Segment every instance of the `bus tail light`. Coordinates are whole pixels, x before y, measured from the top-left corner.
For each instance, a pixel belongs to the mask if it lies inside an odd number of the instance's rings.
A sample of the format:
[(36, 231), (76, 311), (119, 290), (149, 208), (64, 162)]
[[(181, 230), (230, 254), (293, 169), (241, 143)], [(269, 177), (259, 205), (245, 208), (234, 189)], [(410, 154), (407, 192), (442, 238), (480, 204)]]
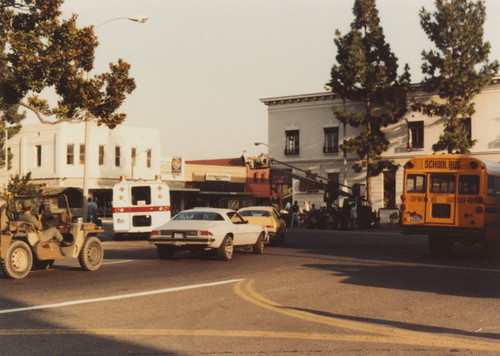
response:
[(156, 236), (160, 235), (160, 232), (157, 230), (152, 230), (151, 232), (151, 236)]
[(400, 207), (402, 211), (405, 211), (406, 210), (406, 206), (405, 202), (407, 198), (403, 193), (400, 197), (400, 198), (402, 202), (401, 207)]

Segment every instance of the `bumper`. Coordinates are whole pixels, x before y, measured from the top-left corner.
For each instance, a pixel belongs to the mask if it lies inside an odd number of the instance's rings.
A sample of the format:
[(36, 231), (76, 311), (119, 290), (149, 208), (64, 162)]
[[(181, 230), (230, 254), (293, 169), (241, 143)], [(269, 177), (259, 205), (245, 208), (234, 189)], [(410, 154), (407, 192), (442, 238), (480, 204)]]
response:
[(442, 226), (416, 225), (401, 225), (401, 232), (406, 235), (435, 235), (451, 237), (456, 240), (465, 239), (475, 239), (480, 240), (486, 238), (486, 233), (485, 229), (477, 228), (462, 228)]
[(192, 238), (178, 239), (167, 236), (158, 236), (160, 237), (148, 238), (148, 242), (155, 245), (168, 245), (181, 247), (182, 246), (192, 246), (213, 247), (218, 247), (212, 244), (217, 240), (214, 238)]

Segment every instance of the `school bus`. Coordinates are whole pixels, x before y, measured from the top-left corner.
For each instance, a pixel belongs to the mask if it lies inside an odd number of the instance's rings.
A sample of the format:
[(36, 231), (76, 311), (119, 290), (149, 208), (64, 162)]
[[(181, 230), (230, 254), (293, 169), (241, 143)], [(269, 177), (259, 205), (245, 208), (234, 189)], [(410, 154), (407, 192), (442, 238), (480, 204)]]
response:
[(445, 254), (451, 251), (455, 242), (459, 242), (467, 246), (479, 243), (489, 246), (497, 246), (500, 238), (500, 164), (486, 161), (464, 155), (452, 154), (444, 154), (417, 157), (409, 160), (404, 167), (404, 176), (401, 212), (401, 226), (403, 234), (426, 234), (429, 238), (429, 247), (432, 254)]

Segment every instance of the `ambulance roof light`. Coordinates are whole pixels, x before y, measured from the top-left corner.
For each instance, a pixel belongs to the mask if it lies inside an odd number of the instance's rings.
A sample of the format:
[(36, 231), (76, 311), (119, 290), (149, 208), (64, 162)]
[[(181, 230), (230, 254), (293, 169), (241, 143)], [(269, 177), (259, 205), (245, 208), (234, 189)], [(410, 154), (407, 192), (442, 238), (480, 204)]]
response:
[(121, 182), (126, 180), (126, 176), (122, 175), (122, 177), (121, 175), (119, 179), (120, 181)]
[(155, 175), (155, 180), (161, 180), (161, 175)]

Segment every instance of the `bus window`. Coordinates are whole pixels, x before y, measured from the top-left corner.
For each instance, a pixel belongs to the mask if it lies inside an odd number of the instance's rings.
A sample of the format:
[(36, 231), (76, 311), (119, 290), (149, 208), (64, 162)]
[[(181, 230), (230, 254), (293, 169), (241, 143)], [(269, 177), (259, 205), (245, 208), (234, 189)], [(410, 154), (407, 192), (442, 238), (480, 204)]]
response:
[(475, 175), (460, 175), (459, 178), (459, 194), (462, 194), (475, 195), (479, 194), (479, 183), (480, 179), (479, 176)]
[(410, 174), (407, 176), (406, 189), (407, 193), (425, 193), (425, 176), (423, 175), (416, 175)]
[(487, 181), (487, 195), (490, 196), (495, 196), (495, 178), (491, 176), (488, 176)]
[(451, 194), (455, 193), (455, 176), (450, 174), (442, 174), (438, 175), (431, 175), (430, 180), (430, 193), (447, 194)]

